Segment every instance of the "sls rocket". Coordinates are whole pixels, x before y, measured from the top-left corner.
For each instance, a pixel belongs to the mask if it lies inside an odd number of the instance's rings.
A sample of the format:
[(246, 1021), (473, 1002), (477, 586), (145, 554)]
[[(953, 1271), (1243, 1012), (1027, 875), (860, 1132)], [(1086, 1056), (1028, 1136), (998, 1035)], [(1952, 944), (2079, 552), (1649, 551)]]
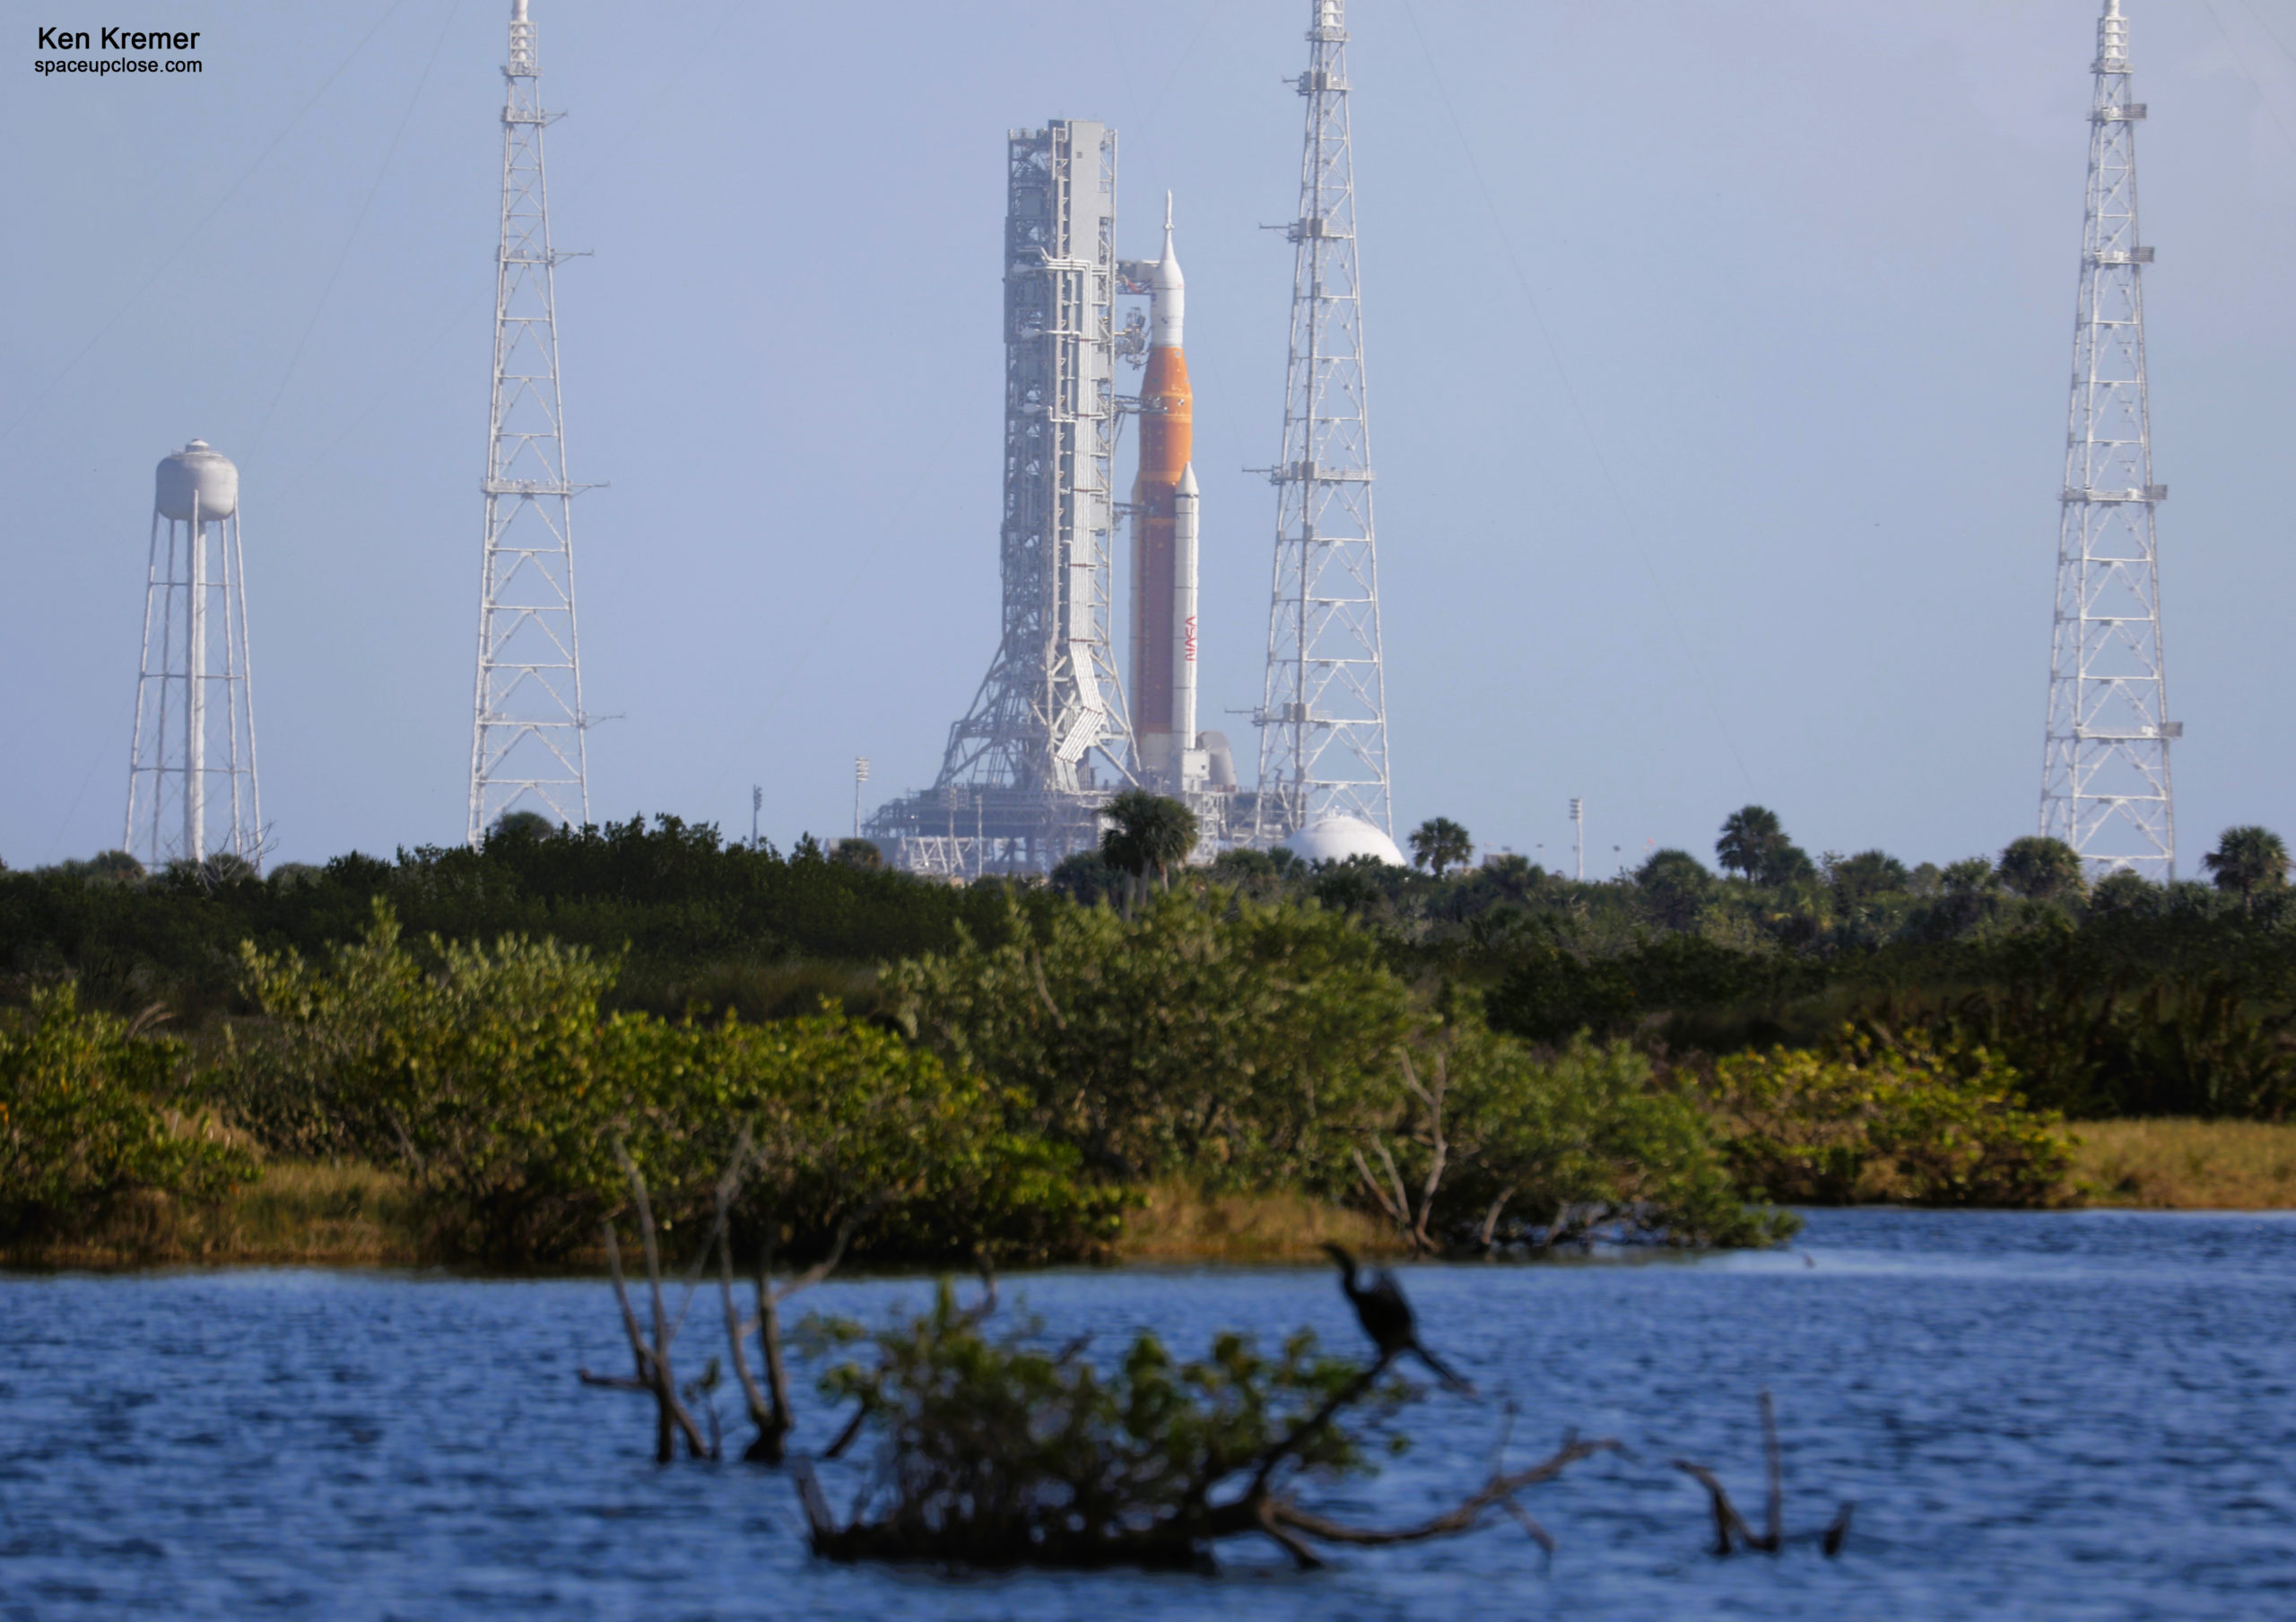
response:
[(1143, 777), (1176, 788), (1202, 788), (1207, 766), (1196, 733), (1196, 697), (1198, 493), (1192, 468), (1192, 397), (1183, 346), (1185, 282), (1173, 248), (1170, 198), (1168, 194), (1163, 252), (1153, 266), (1142, 266), (1151, 296), (1148, 354), (1141, 390), (1138, 471), (1133, 490), (1132, 703), (1134, 727)]

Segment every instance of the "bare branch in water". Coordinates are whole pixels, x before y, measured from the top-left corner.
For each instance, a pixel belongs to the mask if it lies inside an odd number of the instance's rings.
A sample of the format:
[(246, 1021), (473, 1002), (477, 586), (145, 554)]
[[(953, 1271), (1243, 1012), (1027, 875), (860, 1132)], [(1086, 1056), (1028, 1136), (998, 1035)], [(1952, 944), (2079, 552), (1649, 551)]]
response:
[(677, 1439), (683, 1436), (690, 1458), (716, 1458), (715, 1443), (705, 1437), (682, 1398), (674, 1375), (670, 1350), (716, 1235), (705, 1238), (703, 1249), (690, 1273), (686, 1301), (674, 1320), (670, 1317), (664, 1292), (657, 1236), (645, 1180), (618, 1136), (612, 1144), (615, 1158), (629, 1182), (648, 1274), (651, 1311), (651, 1333), (646, 1332), (631, 1304), (613, 1216), (603, 1221), (602, 1229), (617, 1303), (633, 1356), (635, 1374), (628, 1380), (577, 1371), (587, 1385), (649, 1392), (657, 1401), (657, 1462), (674, 1462)]
[(1782, 1548), (1784, 1540), (1782, 1460), (1772, 1394), (1766, 1388), (1758, 1394), (1763, 1439), (1766, 1472), (1766, 1544), (1772, 1549)]
[[(1785, 1526), (1782, 1454), (1772, 1394), (1765, 1389), (1758, 1396), (1763, 1439), (1766, 1496), (1765, 1530), (1758, 1535), (1735, 1507), (1720, 1479), (1709, 1468), (1687, 1459), (1674, 1459), (1674, 1467), (1692, 1478), (1708, 1492), (1716, 1537), (1711, 1553), (1727, 1557), (1739, 1545), (1750, 1550), (1776, 1554), (1790, 1540)], [(1831, 1522), (1817, 1537), (1825, 1557), (1837, 1557), (1847, 1540), (1855, 1504), (1845, 1500)]]
[[(1570, 1464), (1600, 1453), (1619, 1451), (1621, 1444), (1613, 1439), (1581, 1440), (1569, 1436), (1554, 1454), (1533, 1467), (1506, 1474), (1494, 1474), (1482, 1488), (1448, 1511), (1413, 1526), (1393, 1529), (1351, 1527), (1300, 1510), (1287, 1503), (1277, 1501), (1273, 1511), (1277, 1522), (1322, 1541), (1373, 1547), (1426, 1540), (1473, 1530), (1487, 1509), (1509, 1503), (1512, 1494), (1552, 1479)], [(1516, 1517), (1526, 1523), (1531, 1535), (1552, 1551), (1552, 1540), (1515, 1505)]]
[[(772, 1279), (774, 1222), (769, 1214), (753, 1283), (754, 1316), (744, 1320), (735, 1301), (729, 1209), (739, 1184), (736, 1173), (749, 1158), (749, 1138), (745, 1132), (734, 1166), (718, 1187), (717, 1211), (722, 1304), (732, 1359), (756, 1434), (743, 1455), (749, 1462), (778, 1466), (787, 1459), (787, 1439), (796, 1424), (781, 1334), (780, 1307), (790, 1297), (827, 1279), (840, 1262), (855, 1232), (889, 1201), (891, 1193), (881, 1193), (842, 1219), (828, 1254), (804, 1273), (778, 1285)], [(762, 1389), (751, 1370), (746, 1342), (752, 1332), (759, 1336), (768, 1378)]]

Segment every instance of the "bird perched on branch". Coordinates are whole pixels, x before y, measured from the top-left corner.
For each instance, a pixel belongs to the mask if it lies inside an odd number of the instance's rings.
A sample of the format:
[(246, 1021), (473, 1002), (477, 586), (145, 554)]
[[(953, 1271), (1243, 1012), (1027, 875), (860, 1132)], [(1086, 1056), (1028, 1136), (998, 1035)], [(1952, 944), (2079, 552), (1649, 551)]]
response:
[(1364, 1284), (1356, 1260), (1347, 1248), (1327, 1241), (1322, 1246), (1341, 1270), (1341, 1287), (1364, 1330), (1380, 1353), (1382, 1362), (1391, 1361), (1408, 1351), (1436, 1375), (1446, 1389), (1473, 1396), (1475, 1388), (1428, 1350), (1418, 1338), (1413, 1313), (1393, 1274), (1384, 1268), (1374, 1271)]

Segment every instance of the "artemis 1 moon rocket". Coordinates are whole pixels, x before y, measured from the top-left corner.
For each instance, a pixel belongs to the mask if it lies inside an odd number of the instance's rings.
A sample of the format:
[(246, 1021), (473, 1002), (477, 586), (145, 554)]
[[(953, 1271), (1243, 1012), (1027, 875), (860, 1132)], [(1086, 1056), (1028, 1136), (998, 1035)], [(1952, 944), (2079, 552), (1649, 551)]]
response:
[(1140, 393), (1138, 469), (1133, 492), (1132, 708), (1139, 765), (1144, 778), (1175, 789), (1203, 787), (1207, 759), (1197, 746), (1196, 712), (1198, 490), (1192, 468), (1192, 397), (1183, 345), (1185, 282), (1175, 252), (1169, 195), (1162, 254), (1146, 275), (1151, 297), (1148, 355)]

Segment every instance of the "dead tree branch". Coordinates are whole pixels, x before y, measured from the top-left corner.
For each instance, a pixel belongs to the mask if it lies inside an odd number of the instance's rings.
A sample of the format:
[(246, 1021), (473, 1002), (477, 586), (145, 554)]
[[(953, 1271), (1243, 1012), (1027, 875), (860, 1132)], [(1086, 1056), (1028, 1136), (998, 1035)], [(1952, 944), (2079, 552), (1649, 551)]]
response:
[[(829, 1455), (839, 1453), (870, 1417), (885, 1425), (890, 1454), (878, 1487), (863, 1491), (848, 1524), (834, 1520), (808, 1459), (792, 1462), (814, 1553), (831, 1560), (910, 1562), (998, 1567), (1201, 1569), (1222, 1540), (1265, 1536), (1303, 1568), (1322, 1565), (1318, 1544), (1385, 1547), (1465, 1533), (1501, 1509), (1546, 1549), (1554, 1542), (1518, 1498), (1589, 1455), (1620, 1450), (1618, 1442), (1566, 1435), (1552, 1455), (1523, 1470), (1505, 1467), (1514, 1410), (1500, 1430), (1479, 1487), (1441, 1512), (1404, 1526), (1358, 1526), (1298, 1505), (1292, 1495), (1323, 1472), (1361, 1469), (1361, 1437), (1341, 1427), (1340, 1415), (1352, 1404), (1408, 1400), (1411, 1387), (1379, 1390), (1398, 1356), (1416, 1347), (1407, 1304), (1391, 1279), (1379, 1287), (1402, 1314), (1406, 1339), (1373, 1337), (1379, 1354), (1367, 1366), (1297, 1367), (1298, 1348), (1289, 1349), (1283, 1375), (1263, 1370), (1216, 1401), (1248, 1401), (1258, 1427), (1249, 1450), (1202, 1446), (1202, 1401), (1184, 1397), (1148, 1430), (1140, 1428), (1126, 1374), (1108, 1376), (1118, 1400), (1103, 1410), (1101, 1376), (1070, 1366), (1082, 1341), (1073, 1341), (1055, 1357), (1050, 1379), (1022, 1340), (982, 1340), (976, 1325), (994, 1302), (994, 1276), (979, 1305), (960, 1311), (945, 1285), (933, 1318), (910, 1320), (880, 1340), (882, 1375)], [(1165, 1367), (1159, 1343), (1145, 1334), (1137, 1344)], [(1284, 1400), (1300, 1392), (1303, 1413)]]
[(1384, 1352), (1346, 1385), (1338, 1390), (1258, 1458), (1246, 1496), (1253, 1499), (1265, 1494), (1268, 1481), (1280, 1463), (1306, 1445), (1342, 1409), (1365, 1396), (1387, 1371), (1396, 1354)]
[(1765, 1542), (1771, 1550), (1782, 1548), (1784, 1542), (1782, 1455), (1777, 1428), (1774, 1401), (1766, 1388), (1758, 1394), (1765, 1457), (1766, 1496)]
[[(744, 1320), (735, 1303), (729, 1226), (734, 1184), (730, 1175), (719, 1186), (717, 1223), (720, 1236), (720, 1287), (731, 1358), (757, 1434), (743, 1455), (747, 1462), (779, 1466), (787, 1459), (787, 1437), (796, 1424), (781, 1334), (780, 1305), (791, 1297), (827, 1279), (839, 1265), (855, 1231), (883, 1207), (889, 1196), (882, 1193), (848, 1215), (840, 1224), (829, 1253), (806, 1272), (777, 1286), (772, 1280), (774, 1222), (769, 1214), (753, 1281), (754, 1315)], [(760, 1339), (768, 1379), (762, 1390), (752, 1371), (747, 1354), (747, 1340), (754, 1332)]]
[[(1740, 1545), (1750, 1550), (1775, 1554), (1783, 1549), (1789, 1538), (1785, 1529), (1783, 1465), (1772, 1395), (1765, 1389), (1758, 1397), (1765, 1454), (1765, 1530), (1757, 1534), (1736, 1508), (1722, 1483), (1711, 1470), (1691, 1460), (1675, 1459), (1673, 1466), (1695, 1480), (1708, 1492), (1716, 1539), (1711, 1552), (1718, 1557), (1728, 1557)], [(1852, 1501), (1842, 1502), (1833, 1521), (1817, 1535), (1824, 1556), (1834, 1558), (1845, 1543), (1855, 1506)]]
[(1385, 1174), (1385, 1183), (1376, 1175), (1359, 1147), (1350, 1152), (1365, 1189), (1415, 1254), (1432, 1253), (1441, 1246), (1431, 1229), (1434, 1207), (1448, 1163), (1448, 1142), (1444, 1114), (1448, 1089), (1448, 1066), (1444, 1055), (1438, 1054), (1432, 1086), (1422, 1082), (1407, 1053), (1399, 1056), (1405, 1085), (1426, 1113), (1424, 1134), (1429, 1153), (1426, 1175), (1415, 1200), (1406, 1186), (1392, 1153), (1382, 1137), (1372, 1133), (1369, 1140)]
[(649, 1286), (650, 1334), (642, 1326), (631, 1301), (613, 1215), (601, 1225), (615, 1296), (634, 1361), (634, 1375), (626, 1378), (596, 1375), (586, 1369), (577, 1371), (584, 1384), (651, 1392), (657, 1401), (657, 1462), (665, 1464), (674, 1461), (676, 1440), (683, 1435), (690, 1458), (714, 1458), (717, 1448), (703, 1434), (681, 1398), (672, 1366), (671, 1349), (694, 1292), (694, 1285), (717, 1235), (709, 1235), (689, 1276), (686, 1300), (675, 1320), (670, 1317), (664, 1291), (657, 1231), (644, 1176), (617, 1136), (613, 1144), (615, 1158), (630, 1184)]
[(1352, 1527), (1303, 1511), (1285, 1501), (1271, 1501), (1274, 1522), (1324, 1542), (1374, 1547), (1426, 1540), (1473, 1530), (1485, 1511), (1503, 1505), (1535, 1540), (1552, 1551), (1553, 1540), (1511, 1501), (1516, 1493), (1555, 1478), (1570, 1464), (1602, 1453), (1618, 1451), (1622, 1445), (1613, 1439), (1582, 1440), (1568, 1436), (1553, 1454), (1532, 1467), (1509, 1473), (1494, 1472), (1483, 1487), (1448, 1511), (1412, 1526), (1390, 1529)]

